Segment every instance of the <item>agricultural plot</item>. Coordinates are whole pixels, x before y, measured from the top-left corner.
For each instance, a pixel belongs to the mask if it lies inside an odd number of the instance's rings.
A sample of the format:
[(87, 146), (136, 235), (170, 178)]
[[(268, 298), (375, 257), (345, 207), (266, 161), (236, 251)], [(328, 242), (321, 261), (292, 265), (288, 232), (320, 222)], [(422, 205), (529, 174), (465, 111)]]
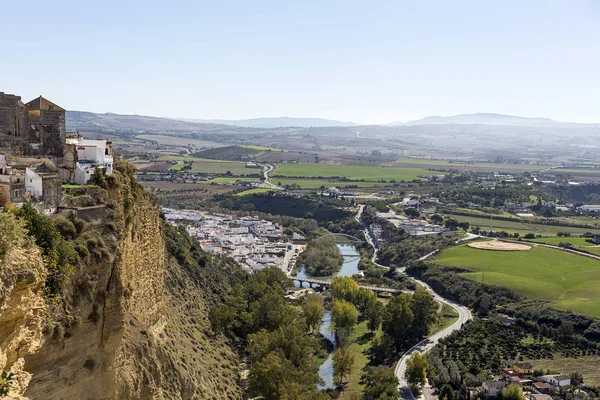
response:
[[(249, 174), (260, 174), (260, 169), (256, 169), (246, 168), (244, 162), (228, 161), (205, 159), (192, 157), (174, 156), (164, 156), (160, 158), (160, 160), (171, 161), (192, 161), (192, 167), (191, 172), (195, 173), (212, 174), (226, 174), (228, 171), (237, 176), (243, 176)], [(172, 166), (173, 169), (179, 169), (183, 168), (184, 164), (177, 164)]]
[(591, 232), (600, 234), (600, 230), (591, 228), (562, 226), (551, 225), (531, 223), (526, 221), (511, 221), (497, 220), (492, 217), (488, 218), (454, 215), (448, 215), (460, 222), (468, 222), (472, 227), (476, 226), (485, 230), (491, 229), (495, 231), (505, 231), (511, 233), (518, 232), (521, 236), (527, 233), (541, 234), (555, 237), (558, 232), (568, 232), (572, 234), (579, 235), (587, 232)]
[(346, 178), (355, 181), (377, 182), (383, 180), (387, 182), (393, 181), (397, 182), (404, 181), (411, 181), (422, 177), (434, 175), (441, 175), (441, 172), (430, 171), (422, 168), (404, 168), (349, 165), (309, 164), (280, 164), (276, 170), (271, 174), (275, 177), (304, 178)]
[(550, 301), (553, 307), (560, 310), (569, 310), (595, 317), (600, 317), (600, 304), (597, 300), (600, 295), (600, 261), (568, 252), (539, 246), (527, 251), (494, 251), (472, 248), (466, 245), (461, 245), (443, 250), (434, 262), (439, 265), (460, 267), (470, 271), (462, 274), (468, 278), (494, 285), (510, 288), (521, 294), (531, 298)]
[(495, 172), (518, 173), (529, 171), (535, 171), (549, 167), (549, 165), (527, 164), (514, 164), (492, 163), (479, 163), (449, 162), (445, 160), (435, 160), (404, 157), (395, 161), (394, 164), (401, 166), (408, 166), (412, 165), (416, 167), (427, 168), (437, 168), (475, 171), (482, 172)]
[(349, 191), (354, 191), (358, 188), (366, 188), (390, 186), (390, 183), (372, 182), (357, 182), (333, 180), (315, 179), (309, 179), (285, 178), (275, 177), (270, 180), (272, 182), (282, 186), (290, 185), (297, 185), (302, 188), (309, 189), (317, 189), (323, 186), (327, 189), (334, 186), (341, 189), (346, 189)]

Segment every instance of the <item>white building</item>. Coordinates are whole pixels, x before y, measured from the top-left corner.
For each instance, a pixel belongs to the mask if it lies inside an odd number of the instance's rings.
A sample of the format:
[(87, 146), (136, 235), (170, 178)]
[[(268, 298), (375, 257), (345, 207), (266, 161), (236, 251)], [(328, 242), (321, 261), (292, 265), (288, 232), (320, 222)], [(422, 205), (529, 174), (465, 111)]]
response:
[(35, 196), (42, 196), (43, 190), (43, 182), (42, 177), (29, 168), (26, 168), (25, 173), (25, 193)]
[(556, 387), (563, 387), (568, 386), (571, 384), (571, 380), (569, 376), (567, 375), (545, 375), (539, 377), (540, 380)]
[(579, 211), (586, 212), (600, 212), (600, 205), (583, 205), (577, 208)]
[(86, 184), (98, 168), (105, 169), (106, 175), (111, 175), (113, 171), (113, 159), (112, 144), (106, 140), (95, 140), (85, 139), (79, 135), (74, 137), (70, 137), (65, 140), (68, 145), (74, 145), (77, 155), (77, 162), (75, 166), (75, 183), (80, 184)]

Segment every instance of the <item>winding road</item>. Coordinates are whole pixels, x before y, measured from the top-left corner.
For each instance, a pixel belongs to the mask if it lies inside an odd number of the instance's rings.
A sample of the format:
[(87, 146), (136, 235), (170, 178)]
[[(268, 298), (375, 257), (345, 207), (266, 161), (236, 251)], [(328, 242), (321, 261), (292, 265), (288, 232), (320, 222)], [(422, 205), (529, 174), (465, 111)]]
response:
[[(436, 301), (449, 305), (457, 312), (459, 317), (452, 325), (442, 330), (437, 332), (413, 346), (401, 357), (396, 366), (395, 373), (399, 381), (398, 388), (403, 399), (407, 399), (414, 400), (415, 398), (409, 387), (408, 383), (405, 378), (406, 368), (408, 359), (416, 353), (424, 354), (431, 350), (441, 339), (448, 336), (453, 332), (462, 328), (463, 324), (472, 319), (472, 314), (468, 308), (440, 296), (426, 283), (418, 279), (411, 277), (413, 281), (422, 286), (430, 293)], [(366, 241), (374, 248), (374, 254), (372, 260), (374, 264), (381, 268), (390, 269), (390, 267), (382, 265), (376, 262), (377, 254), (378, 250), (367, 228), (364, 231)], [(360, 223), (360, 217), (364, 209), (364, 205), (360, 205), (359, 210), (355, 218)], [(425, 260), (437, 252), (437, 250), (421, 258), (420, 260)], [(461, 241), (473, 239), (476, 235), (471, 235)], [(404, 274), (404, 268), (399, 268), (395, 270)]]

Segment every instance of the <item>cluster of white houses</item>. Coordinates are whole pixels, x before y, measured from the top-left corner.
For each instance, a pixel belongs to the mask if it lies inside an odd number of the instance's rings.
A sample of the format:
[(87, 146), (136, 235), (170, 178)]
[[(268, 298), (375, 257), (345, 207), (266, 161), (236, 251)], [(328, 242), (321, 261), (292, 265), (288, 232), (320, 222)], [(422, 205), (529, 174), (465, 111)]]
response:
[[(259, 270), (270, 267), (278, 267), (286, 272), (295, 253), (294, 245), (283, 234), (283, 230), (280, 225), (252, 216), (238, 218), (224, 214), (212, 214), (201, 211), (183, 210), (178, 210), (163, 208), (163, 212), (167, 220), (177, 224), (183, 222), (189, 234), (197, 239), (204, 250), (217, 254), (223, 254), (233, 258), (248, 272)], [(305, 239), (301, 235), (295, 234), (293, 240), (302, 241)]]

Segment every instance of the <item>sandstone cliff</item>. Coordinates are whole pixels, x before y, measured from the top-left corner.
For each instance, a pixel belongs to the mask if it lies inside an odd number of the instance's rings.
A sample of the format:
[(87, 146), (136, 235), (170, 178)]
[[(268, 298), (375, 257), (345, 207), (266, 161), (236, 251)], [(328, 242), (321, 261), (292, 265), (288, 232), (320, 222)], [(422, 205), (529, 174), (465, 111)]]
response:
[(66, 206), (86, 204), (86, 208), (75, 208), (55, 221), (70, 238), (78, 254), (77, 264), (57, 295), (49, 296), (42, 292), (45, 268), (38, 252), (28, 253), (28, 258), (3, 271), (0, 295), (0, 368), (19, 371), (19, 386), (10, 391), (35, 399), (241, 399), (237, 355), (223, 339), (212, 337), (207, 319), (208, 308), (227, 290), (235, 266), (201, 252), (185, 235), (164, 223), (152, 196), (134, 181), (131, 168), (123, 162), (115, 174), (97, 187), (78, 189), (67, 194)]

